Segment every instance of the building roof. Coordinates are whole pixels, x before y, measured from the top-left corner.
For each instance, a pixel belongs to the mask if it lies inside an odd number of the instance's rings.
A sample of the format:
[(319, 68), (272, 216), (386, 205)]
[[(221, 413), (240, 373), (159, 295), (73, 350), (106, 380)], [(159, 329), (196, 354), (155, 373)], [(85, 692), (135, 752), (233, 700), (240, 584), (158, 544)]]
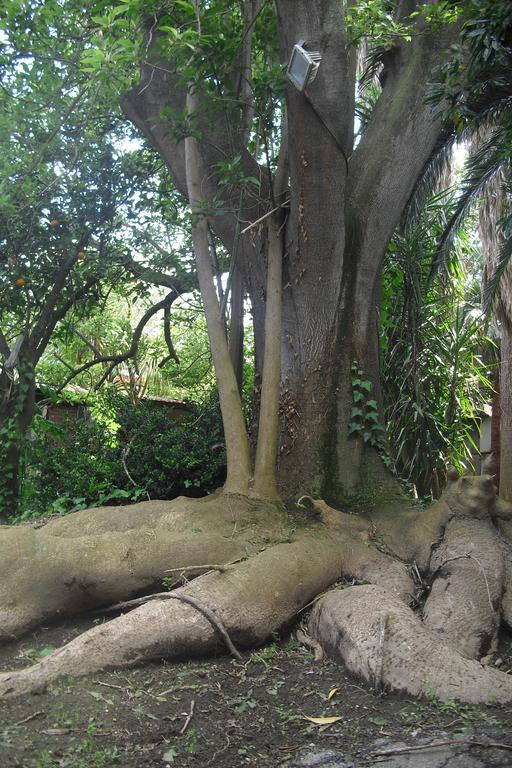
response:
[(145, 401), (160, 403), (171, 405), (175, 407), (189, 410), (192, 406), (190, 404), (184, 401), (177, 399), (169, 397), (157, 396), (149, 395), (145, 395), (141, 399)]

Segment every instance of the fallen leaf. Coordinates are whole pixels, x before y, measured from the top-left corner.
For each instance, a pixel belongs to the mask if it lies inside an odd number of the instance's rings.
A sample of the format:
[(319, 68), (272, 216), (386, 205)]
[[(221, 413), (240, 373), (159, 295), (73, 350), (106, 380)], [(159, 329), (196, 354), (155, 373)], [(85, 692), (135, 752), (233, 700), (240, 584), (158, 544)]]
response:
[(315, 717), (304, 716), (304, 719), (321, 726), (324, 725), (330, 725), (339, 721), (343, 719), (341, 716), (316, 717)]
[(327, 700), (330, 701), (338, 694), (341, 692), (341, 689), (337, 687), (335, 687), (330, 690), (327, 697)]

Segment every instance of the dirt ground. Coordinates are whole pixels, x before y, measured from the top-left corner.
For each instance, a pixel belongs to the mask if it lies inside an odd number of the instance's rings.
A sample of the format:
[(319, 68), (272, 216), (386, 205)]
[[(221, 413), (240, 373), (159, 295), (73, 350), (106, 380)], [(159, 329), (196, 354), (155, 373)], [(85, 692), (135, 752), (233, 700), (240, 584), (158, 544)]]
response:
[[(450, 739), (463, 732), (468, 739), (475, 733), (511, 734), (512, 728), (512, 707), (484, 707), (464, 706), (451, 701), (420, 701), (372, 690), (351, 677), (343, 668), (329, 661), (316, 662), (310, 652), (290, 636), (276, 639), (257, 651), (245, 654), (243, 664), (229, 657), (176, 664), (154, 664), (127, 671), (97, 674), (83, 679), (65, 679), (44, 694), (5, 701), (0, 704), (0, 768), (94, 768), (117, 766), (123, 768), (186, 767), (284, 766), (305, 749), (342, 750), (359, 765), (380, 765), (376, 750), (379, 745), (402, 740), (410, 744), (432, 736)], [(42, 629), (16, 644), (0, 648), (0, 669), (19, 668), (39, 658), (93, 624), (91, 619), (79, 619), (64, 625)], [(509, 635), (501, 649), (504, 669), (512, 669), (512, 639)], [(313, 723), (308, 717), (338, 717), (334, 723)], [(312, 761), (300, 765), (325, 764)], [(512, 746), (508, 754), (512, 766)]]

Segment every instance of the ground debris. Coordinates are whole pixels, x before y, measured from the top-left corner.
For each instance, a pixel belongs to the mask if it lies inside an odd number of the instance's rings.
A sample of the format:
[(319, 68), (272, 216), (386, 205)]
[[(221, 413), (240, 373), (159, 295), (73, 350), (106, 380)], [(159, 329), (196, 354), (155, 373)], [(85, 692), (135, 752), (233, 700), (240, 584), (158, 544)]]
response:
[[(453, 701), (421, 701), (376, 690), (355, 680), (345, 669), (328, 660), (316, 662), (310, 649), (303, 648), (293, 636), (276, 637), (258, 650), (244, 655), (243, 665), (229, 657), (169, 664), (159, 662), (134, 669), (99, 673), (80, 679), (63, 679), (40, 696), (21, 697), (4, 701), (0, 717), (0, 768), (158, 768), (234, 768), (370, 768), (441, 768), (440, 755), (451, 758), (442, 768), (504, 768), (512, 763), (510, 750), (491, 747), (492, 743), (511, 745), (512, 706), (465, 706)], [(18, 643), (0, 648), (0, 668), (11, 668), (21, 649), (31, 652), (16, 664), (22, 665), (51, 645), (57, 647), (95, 622), (94, 618), (84, 618), (34, 633)], [(460, 742), (444, 748), (425, 748), (394, 754), (381, 754), (385, 751), (452, 740)], [(512, 662), (511, 638), (499, 650), (507, 666)], [(304, 718), (342, 718), (326, 727)], [(469, 741), (487, 743), (485, 747), (463, 745)], [(187, 729), (183, 729), (195, 701)]]

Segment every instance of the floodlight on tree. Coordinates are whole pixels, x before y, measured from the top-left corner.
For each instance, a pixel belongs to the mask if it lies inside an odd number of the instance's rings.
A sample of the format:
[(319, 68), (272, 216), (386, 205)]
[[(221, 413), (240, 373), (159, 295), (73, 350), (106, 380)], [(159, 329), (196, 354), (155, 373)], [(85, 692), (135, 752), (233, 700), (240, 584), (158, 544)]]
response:
[(303, 92), (314, 79), (318, 71), (322, 56), (320, 52), (305, 50), (305, 41), (301, 40), (294, 46), (289, 62), (286, 73), (287, 77), (300, 92)]

